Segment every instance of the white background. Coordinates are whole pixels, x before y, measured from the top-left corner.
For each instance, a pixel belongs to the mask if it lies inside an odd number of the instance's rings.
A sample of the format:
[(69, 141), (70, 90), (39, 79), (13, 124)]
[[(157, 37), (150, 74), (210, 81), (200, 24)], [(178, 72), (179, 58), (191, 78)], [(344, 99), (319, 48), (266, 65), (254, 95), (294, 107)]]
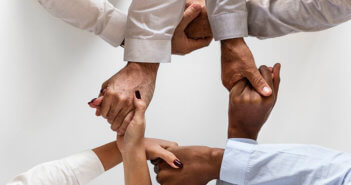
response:
[[(52, 17), (34, 0), (8, 0), (0, 2), (0, 98), (0, 184), (3, 184), (15, 175), (28, 169), (39, 163), (60, 158), (90, 148), (95, 147), (114, 140), (115, 134), (110, 131), (106, 121), (94, 116), (94, 111), (89, 108), (87, 103), (98, 94), (101, 84), (125, 65), (122, 60), (123, 48), (113, 48), (94, 35), (76, 29)], [(258, 65), (265, 64), (272, 65), (276, 62), (282, 62), (282, 83), (278, 102), (259, 139), (260, 143), (295, 143), (316, 144), (344, 151), (351, 152), (350, 138), (351, 70), (351, 22), (326, 31), (317, 33), (297, 34), (281, 38), (262, 41), (253, 38), (247, 39), (256, 59)], [(212, 43), (210, 47), (201, 50), (184, 57), (174, 56), (172, 64), (164, 64), (160, 67), (155, 95), (147, 114), (147, 136), (177, 141), (180, 145), (203, 145), (224, 147), (226, 135), (228, 92), (221, 86), (220, 75), (220, 55), (218, 43)], [(94, 181), (91, 185), (112, 184), (123, 184), (123, 169), (119, 166)]]

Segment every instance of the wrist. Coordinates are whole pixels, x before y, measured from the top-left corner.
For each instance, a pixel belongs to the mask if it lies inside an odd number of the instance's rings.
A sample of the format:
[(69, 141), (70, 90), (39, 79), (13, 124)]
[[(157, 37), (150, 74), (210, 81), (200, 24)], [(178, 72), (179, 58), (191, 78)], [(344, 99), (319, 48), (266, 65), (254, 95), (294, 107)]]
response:
[(157, 74), (159, 66), (159, 63), (149, 63), (133, 62), (128, 62), (127, 66), (132, 68), (136, 68), (135, 69), (144, 71), (146, 74), (155, 75)]
[(222, 59), (222, 63), (238, 61), (246, 61), (250, 59), (251, 53), (248, 47), (243, 38), (233, 38), (235, 39), (222, 40), (221, 43)]
[(210, 159), (211, 157), (210, 163), (210, 167), (209, 174), (210, 180), (219, 179), (220, 175), (220, 171), (223, 157), (224, 153), (224, 149), (216, 148), (211, 148), (210, 153)]
[(228, 132), (228, 139), (231, 138), (243, 138), (248, 139), (257, 140), (258, 135), (258, 131), (253, 129), (247, 128), (242, 129), (242, 128), (234, 126), (231, 125), (246, 125), (241, 123), (237, 124), (231, 122), (229, 125)]
[(130, 159), (128, 158), (132, 159), (134, 157), (138, 156), (142, 156), (146, 155), (145, 148), (144, 144), (143, 143), (141, 144), (137, 144), (126, 146), (124, 150), (122, 151), (124, 152), (121, 152), (123, 159)]

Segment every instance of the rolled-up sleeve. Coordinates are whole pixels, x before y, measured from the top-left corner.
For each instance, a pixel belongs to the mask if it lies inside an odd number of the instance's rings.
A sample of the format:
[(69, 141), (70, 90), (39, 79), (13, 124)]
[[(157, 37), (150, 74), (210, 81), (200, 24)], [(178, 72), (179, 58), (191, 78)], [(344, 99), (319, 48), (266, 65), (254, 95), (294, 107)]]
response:
[(224, 40), (228, 39), (244, 37), (248, 36), (248, 26), (247, 19), (248, 15), (247, 11), (246, 2), (245, 0), (206, 0), (206, 4), (210, 23), (211, 27), (215, 40)]
[(6, 185), (84, 185), (103, 173), (104, 169), (102, 164), (97, 155), (93, 151), (89, 150), (84, 152), (65, 158), (61, 160), (54, 161), (41, 164), (33, 168), (28, 171), (17, 176)]
[(116, 47), (120, 45), (124, 39), (127, 19), (126, 15), (117, 9), (110, 3), (106, 0), (38, 0), (39, 3), (51, 14), (55, 17), (60, 19), (70, 24), (75, 27), (91, 32), (99, 36), (107, 42), (112, 45)]
[(182, 17), (184, 11), (185, 1), (186, 0), (133, 0), (129, 10), (127, 21), (127, 27), (125, 43), (125, 53), (124, 57), (125, 61), (139, 62), (160, 63), (171, 62), (171, 42), (173, 34)]

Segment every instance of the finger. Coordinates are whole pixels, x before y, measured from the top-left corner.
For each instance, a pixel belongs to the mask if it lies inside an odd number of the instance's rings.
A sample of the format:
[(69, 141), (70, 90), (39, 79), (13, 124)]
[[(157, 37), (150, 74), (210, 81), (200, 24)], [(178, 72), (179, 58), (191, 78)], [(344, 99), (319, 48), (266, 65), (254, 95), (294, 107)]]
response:
[(117, 103), (112, 103), (109, 111), (107, 115), (107, 118), (108, 122), (112, 124), (112, 125), (114, 124), (118, 114), (122, 109), (124, 105), (120, 105), (122, 104), (119, 102), (114, 101)]
[(178, 147), (179, 146), (178, 143), (170, 141), (164, 140), (158, 140), (158, 143), (162, 148), (167, 149), (174, 147)]
[(107, 118), (107, 116), (110, 110), (111, 105), (113, 101), (113, 98), (110, 94), (110, 96), (108, 95), (106, 96), (104, 96), (104, 98), (101, 104), (101, 110), (100, 108), (101, 114), (104, 118)]
[(122, 124), (118, 129), (117, 127), (117, 131), (118, 135), (124, 135), (124, 133), (125, 133), (128, 126), (133, 118), (134, 114), (134, 110), (130, 111), (132, 112), (129, 112)]
[(196, 17), (200, 15), (202, 9), (201, 5), (197, 4), (192, 4), (185, 10), (183, 18), (179, 24), (178, 27), (178, 29), (182, 30), (186, 30), (185, 29)]
[(140, 91), (136, 91), (135, 94), (134, 98), (134, 102), (135, 112), (133, 120), (134, 118), (137, 121), (143, 121), (145, 116), (145, 112), (147, 107), (145, 102), (142, 99), (142, 97)]
[(266, 96), (270, 96), (272, 93), (272, 89), (270, 87), (261, 75), (258, 70), (254, 69), (254, 70), (247, 72), (245, 76), (249, 81), (251, 84), (261, 95)]
[(211, 37), (207, 37), (209, 38), (200, 39), (196, 40), (192, 39), (188, 39), (190, 50), (193, 51), (207, 46), (211, 43), (213, 38)]
[(273, 70), (273, 86), (274, 86), (273, 88), (276, 95), (277, 96), (279, 91), (280, 81), (280, 75), (281, 65), (282, 64), (278, 63), (274, 65)]
[(123, 122), (126, 118), (128, 114), (132, 109), (133, 111), (133, 105), (132, 105), (125, 104), (121, 106), (125, 108), (122, 108), (116, 116), (114, 120), (113, 129), (114, 130), (116, 131), (122, 126)]
[(264, 65), (260, 67), (259, 70), (262, 76), (266, 82), (267, 82), (271, 89), (273, 89), (273, 82), (272, 73), (268, 68), (268, 67)]
[(244, 89), (247, 85), (248, 81), (245, 79), (243, 79), (239, 81), (235, 84), (234, 85), (230, 92), (231, 95), (234, 96), (238, 96), (242, 93)]

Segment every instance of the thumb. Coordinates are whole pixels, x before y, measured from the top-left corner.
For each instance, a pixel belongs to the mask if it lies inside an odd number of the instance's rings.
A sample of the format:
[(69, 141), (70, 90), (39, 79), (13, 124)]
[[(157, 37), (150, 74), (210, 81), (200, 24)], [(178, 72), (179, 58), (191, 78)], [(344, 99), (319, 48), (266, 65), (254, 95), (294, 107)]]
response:
[(175, 168), (182, 168), (183, 166), (182, 162), (171, 152), (161, 147), (160, 146), (157, 153), (161, 156), (158, 157), (164, 160), (164, 161), (172, 167)]
[(143, 101), (141, 96), (140, 91), (136, 91), (135, 94), (134, 101), (135, 111), (134, 118), (140, 119), (144, 119), (145, 112), (147, 107), (145, 102)]
[(186, 30), (184, 29), (201, 13), (201, 9), (202, 9), (201, 5), (197, 4), (192, 4), (185, 10), (183, 18), (180, 23), (179, 22), (178, 28), (182, 30)]
[(267, 83), (259, 72), (258, 70), (254, 70), (248, 73), (247, 73), (245, 77), (248, 79), (251, 84), (256, 90), (258, 92), (263, 96), (270, 96), (272, 94), (272, 90), (270, 86)]

